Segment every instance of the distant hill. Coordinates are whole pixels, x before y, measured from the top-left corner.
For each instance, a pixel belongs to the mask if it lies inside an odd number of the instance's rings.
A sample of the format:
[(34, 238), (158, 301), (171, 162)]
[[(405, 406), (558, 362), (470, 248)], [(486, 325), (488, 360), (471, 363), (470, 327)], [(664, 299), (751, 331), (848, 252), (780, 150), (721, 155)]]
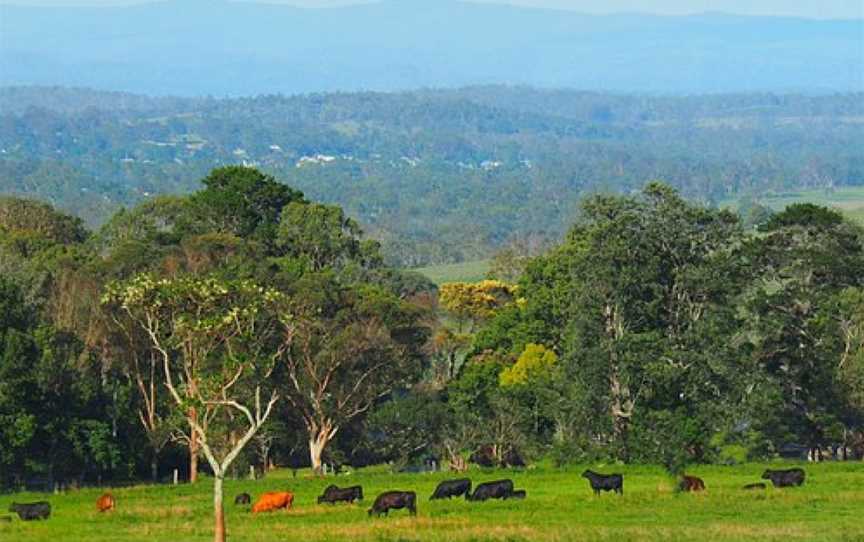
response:
[(753, 17), (714, 14), (680, 17), (636, 15), (591, 16), (572, 12), (439, 0), (395, 0), (330, 9), (303, 9), (279, 5), (236, 3), (219, 0), (171, 0), (164, 2), (123, 7), (47, 8), (0, 6), (0, 85), (27, 84), (81, 86), (124, 90), (155, 95), (241, 95), (329, 91), (384, 90), (488, 84), (507, 84), (655, 93), (782, 91), (814, 92), (864, 90), (864, 43), (862, 21)]
[(153, 98), (132, 94), (52, 87), (0, 88), (0, 192), (36, 197), (75, 213), (96, 227), (120, 207), (132, 205), (159, 194), (187, 192), (198, 188), (198, 181), (217, 165), (243, 163), (266, 170), (317, 200), (340, 204), (383, 244), (391, 263), (413, 267), (488, 258), (492, 251), (515, 238), (556, 239), (575, 220), (578, 201), (584, 194), (601, 191), (626, 192), (640, 188), (648, 180), (665, 179), (691, 198), (716, 203), (797, 189), (822, 190), (864, 185), (864, 93), (812, 96), (797, 94), (736, 94), (676, 97), (537, 90), (523, 87), (486, 86), (447, 90), (388, 93), (340, 93), (229, 99)]

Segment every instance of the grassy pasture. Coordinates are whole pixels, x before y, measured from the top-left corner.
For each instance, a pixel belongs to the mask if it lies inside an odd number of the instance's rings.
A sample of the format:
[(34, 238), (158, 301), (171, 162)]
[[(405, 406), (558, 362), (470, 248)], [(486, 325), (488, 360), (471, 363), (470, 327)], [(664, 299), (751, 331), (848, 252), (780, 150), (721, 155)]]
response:
[(444, 264), (413, 269), (415, 271), (421, 273), (431, 280), (437, 285), (448, 282), (475, 282), (484, 279), (490, 267), (490, 260), (479, 260), (452, 264)]
[[(807, 202), (837, 209), (864, 226), (864, 187), (842, 187), (830, 192), (822, 190), (811, 190), (791, 191), (761, 196), (758, 201), (778, 212), (790, 204)], [(734, 206), (734, 202), (730, 201), (720, 206)]]
[[(608, 494), (594, 498), (578, 467), (564, 470), (543, 467), (519, 472), (502, 471), (470, 472), (473, 483), (508, 477), (529, 493), (525, 501), (470, 503), (463, 500), (428, 502), (428, 498), (437, 483), (449, 474), (389, 474), (380, 469), (368, 469), (334, 479), (292, 478), (289, 471), (278, 471), (259, 481), (233, 481), (226, 484), (228, 539), (239, 541), (299, 540), (304, 541), (559, 541), (582, 540), (634, 541), (651, 540), (749, 540), (864, 541), (864, 464), (851, 462), (803, 465), (809, 477), (802, 488), (748, 492), (739, 488), (746, 483), (757, 481), (765, 465), (753, 464), (730, 467), (708, 466), (693, 468), (690, 473), (704, 478), (709, 490), (703, 494), (679, 494), (674, 491), (675, 482), (654, 466), (591, 466), (603, 472), (624, 472), (624, 497)], [(48, 497), (53, 507), (52, 519), (42, 522), (0, 522), (0, 541), (123, 541), (172, 542), (211, 540), (212, 519), (210, 484), (206, 479), (196, 486), (161, 487), (145, 486), (112, 490), (117, 500), (117, 510), (99, 515), (94, 503), (101, 490), (89, 489)], [(296, 494), (293, 510), (252, 517), (245, 507), (234, 507), (233, 496), (245, 490), (255, 496), (265, 491), (288, 489)], [(418, 494), (418, 517), (410, 518), (405, 511), (392, 511), (390, 518), (370, 519), (365, 512), (379, 492), (390, 489), (415, 490)], [(326, 485), (334, 482), (340, 485), (363, 484), (366, 500), (360, 505), (316, 505), (316, 497)], [(20, 502), (47, 498), (37, 494), (0, 495), (0, 506), (4, 511), (12, 500)]]

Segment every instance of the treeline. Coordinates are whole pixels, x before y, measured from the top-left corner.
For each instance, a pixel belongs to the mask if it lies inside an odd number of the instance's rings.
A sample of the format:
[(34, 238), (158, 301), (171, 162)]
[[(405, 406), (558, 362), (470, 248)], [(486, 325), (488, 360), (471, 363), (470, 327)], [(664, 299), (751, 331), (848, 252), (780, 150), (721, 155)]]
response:
[(634, 195), (588, 197), (564, 241), (533, 258), (517, 246), (496, 258), (491, 279), (474, 284), (452, 283), (437, 289), (422, 277), (385, 267), (379, 249), (340, 208), (309, 201), (303, 194), (250, 167), (217, 168), (202, 180), (202, 189), (187, 196), (157, 198), (117, 214), (95, 233), (46, 205), (12, 198), (0, 201), (0, 439), (0, 484), (18, 488), (35, 479), (63, 483), (159, 479), (176, 467), (194, 481), (202, 459), (220, 488), (224, 477), (279, 466), (365, 465), (390, 462), (398, 470), (431, 458), (461, 470), (469, 457), (484, 465), (550, 457), (559, 464), (599, 459), (661, 463), (674, 472), (691, 463), (740, 461), (773, 457), (789, 444), (806, 445), (816, 458), (833, 449), (841, 457), (864, 455), (864, 232), (832, 210), (804, 203), (762, 218), (758, 231), (743, 228), (735, 215), (687, 202), (670, 186), (653, 182)]
[(222, 468), (259, 464), (320, 464), (324, 447), (344, 428), (358, 422), (378, 401), (417, 382), (423, 375), (429, 306), (434, 288), (425, 278), (383, 267), (378, 243), (363, 239), (358, 225), (336, 207), (310, 202), (299, 192), (252, 168), (228, 167), (212, 171), (202, 182), (204, 188), (188, 196), (156, 198), (128, 211), (119, 211), (96, 233), (86, 230), (79, 219), (61, 214), (45, 204), (11, 198), (0, 200), (0, 302), (3, 306), (0, 333), (0, 435), (4, 444), (0, 458), (0, 484), (15, 488), (35, 479), (49, 484), (165, 477), (167, 467), (181, 466), (185, 476), (196, 479), (199, 458), (206, 458), (211, 472), (222, 477)]
[(0, 89), (0, 191), (41, 199), (83, 218), (90, 227), (99, 226), (121, 206), (135, 205), (156, 195), (192, 193), (213, 165), (248, 164), (274, 175), (319, 200), (339, 205), (381, 243), (386, 262), (403, 267), (485, 258), (514, 239), (541, 236), (556, 242), (564, 234), (582, 196), (594, 193), (627, 193), (640, 188), (647, 179), (663, 178), (689, 198), (711, 204), (793, 188), (831, 188), (864, 183), (864, 164), (856, 151), (864, 142), (861, 94), (818, 96), (765, 94), (677, 97), (629, 96), (502, 87), (473, 87), (460, 90), (383, 93), (353, 93), (225, 99), (149, 98), (119, 93), (38, 87)]
[(596, 196), (583, 201), (581, 215), (562, 243), (536, 259), (499, 261), (498, 269), (523, 268), (515, 301), (493, 314), (472, 337), (465, 362), (451, 388), (450, 400), (460, 397), (472, 404), (471, 414), (496, 427), (510, 427), (495, 444), (541, 445), (562, 463), (608, 458), (628, 461), (661, 463), (675, 473), (691, 462), (732, 462), (773, 457), (790, 448), (793, 454), (803, 446), (816, 461), (827, 453), (839, 458), (864, 457), (864, 255), (864, 232), (836, 211), (810, 204), (796, 204), (775, 215), (763, 214), (757, 231), (742, 226), (737, 216), (689, 203), (667, 185), (653, 182), (633, 196)]

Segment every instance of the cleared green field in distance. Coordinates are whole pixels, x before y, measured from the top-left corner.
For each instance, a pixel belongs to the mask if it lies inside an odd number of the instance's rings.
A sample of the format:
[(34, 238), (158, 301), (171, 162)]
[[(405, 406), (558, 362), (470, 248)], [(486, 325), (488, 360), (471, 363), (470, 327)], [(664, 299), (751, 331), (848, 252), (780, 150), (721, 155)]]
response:
[(452, 264), (445, 264), (413, 269), (413, 271), (419, 272), (427, 277), (437, 285), (449, 282), (476, 282), (484, 279), (490, 267), (490, 260), (479, 260)]
[[(469, 474), (474, 483), (512, 477), (517, 488), (527, 489), (527, 499), (501, 502), (427, 501), (436, 484), (450, 474), (389, 474), (380, 469), (367, 469), (334, 478), (314, 479), (301, 475), (294, 479), (289, 471), (276, 471), (263, 480), (226, 482), (228, 539), (238, 541), (465, 541), (559, 541), (582, 540), (630, 541), (725, 541), (754, 540), (847, 541), (864, 540), (864, 462), (800, 464), (808, 473), (804, 487), (744, 492), (742, 485), (759, 481), (765, 465), (697, 466), (687, 472), (704, 478), (708, 492), (697, 494), (675, 493), (675, 482), (658, 467), (591, 465), (596, 471), (624, 473), (624, 497), (607, 493), (595, 498), (581, 475), (583, 467), (562, 470), (544, 467), (517, 472), (472, 470)], [(207, 479), (194, 486), (145, 486), (112, 490), (117, 500), (117, 510), (100, 515), (94, 505), (101, 491), (93, 489), (48, 496), (54, 511), (49, 521), (0, 523), (0, 540), (44, 542), (111, 541), (179, 542), (212, 540), (211, 487)], [(253, 516), (245, 508), (232, 505), (235, 494), (245, 491), (255, 496), (274, 490), (291, 490), (296, 496), (293, 510)], [(418, 494), (418, 517), (412, 518), (404, 511), (392, 511), (389, 518), (369, 518), (365, 512), (379, 492), (392, 489), (413, 490)], [(357, 505), (317, 505), (316, 498), (330, 482), (343, 486), (363, 484), (365, 501)], [(20, 502), (47, 498), (37, 494), (0, 495), (0, 506), (4, 511), (13, 500)], [(773, 468), (786, 468), (792, 465), (784, 463)]]
[(781, 210), (787, 206), (794, 203), (808, 202), (838, 209), (860, 223), (864, 226), (864, 187), (843, 187), (830, 192), (823, 190), (792, 191), (763, 196), (759, 198), (760, 202), (777, 211)]

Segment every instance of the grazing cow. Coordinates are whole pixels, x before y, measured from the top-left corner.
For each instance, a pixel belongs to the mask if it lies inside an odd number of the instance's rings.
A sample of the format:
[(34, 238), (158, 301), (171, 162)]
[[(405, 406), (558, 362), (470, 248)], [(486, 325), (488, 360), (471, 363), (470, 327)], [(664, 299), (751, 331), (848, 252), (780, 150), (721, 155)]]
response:
[(484, 446), (472, 453), (469, 457), (469, 461), (482, 467), (489, 468), (494, 467), (496, 463), (494, 456), (493, 451), (491, 446)]
[(595, 495), (600, 495), (600, 491), (614, 491), (623, 496), (623, 475), (619, 474), (604, 475), (587, 470), (583, 472), (582, 477), (587, 478), (589, 481)]
[(744, 490), (762, 490), (766, 489), (766, 484), (762, 483), (752, 483), (744, 486), (743, 487)]
[(805, 471), (800, 468), (792, 468), (794, 469), (780, 470), (774, 470), (768, 469), (763, 473), (762, 478), (771, 480), (773, 486), (778, 488), (782, 487), (797, 486), (801, 486), (805, 480)]
[(503, 467), (525, 467), (526, 465), (522, 457), (516, 450), (511, 448), (504, 455), (501, 463)]
[(251, 496), (247, 493), (243, 493), (239, 494), (235, 497), (234, 504), (237, 505), (247, 505), (251, 504)]
[(509, 497), (509, 498), (516, 499), (525, 499), (527, 495), (527, 491), (525, 490), (514, 490)]
[(416, 493), (408, 491), (389, 491), (379, 495), (374, 502), (372, 507), (367, 511), (370, 517), (374, 512), (379, 518), (382, 513), (387, 516), (390, 509), (398, 509), (407, 508), (411, 516), (416, 516), (417, 512), (416, 507)]
[(108, 493), (105, 493), (97, 499), (96, 504), (97, 510), (100, 512), (105, 512), (114, 509), (115, 505), (115, 500), (112, 494)]
[(344, 488), (339, 488), (334, 485), (330, 485), (325, 489), (323, 494), (317, 498), (318, 504), (325, 503), (335, 504), (337, 502), (345, 502), (352, 503), (356, 500), (363, 500), (363, 494), (361, 485)]
[(467, 500), (471, 491), (472, 483), (470, 479), (464, 478), (463, 479), (447, 480), (439, 483), (429, 500), (457, 497), (464, 495)]
[(703, 480), (697, 477), (684, 475), (679, 485), (679, 490), (683, 492), (693, 492), (704, 491), (706, 487)]
[(477, 486), (473, 494), (467, 499), (473, 501), (484, 501), (490, 499), (507, 499), (512, 495), (514, 488), (512, 480), (507, 479), (483, 483)]
[(291, 492), (269, 492), (263, 494), (258, 500), (252, 508), (252, 512), (256, 514), (260, 512), (268, 512), (280, 509), (290, 510), (293, 502), (294, 496)]
[(51, 511), (50, 503), (46, 501), (38, 501), (40, 502), (18, 504), (13, 502), (9, 507), (9, 511), (17, 513), (20, 519), (25, 521), (46, 519), (50, 517)]

